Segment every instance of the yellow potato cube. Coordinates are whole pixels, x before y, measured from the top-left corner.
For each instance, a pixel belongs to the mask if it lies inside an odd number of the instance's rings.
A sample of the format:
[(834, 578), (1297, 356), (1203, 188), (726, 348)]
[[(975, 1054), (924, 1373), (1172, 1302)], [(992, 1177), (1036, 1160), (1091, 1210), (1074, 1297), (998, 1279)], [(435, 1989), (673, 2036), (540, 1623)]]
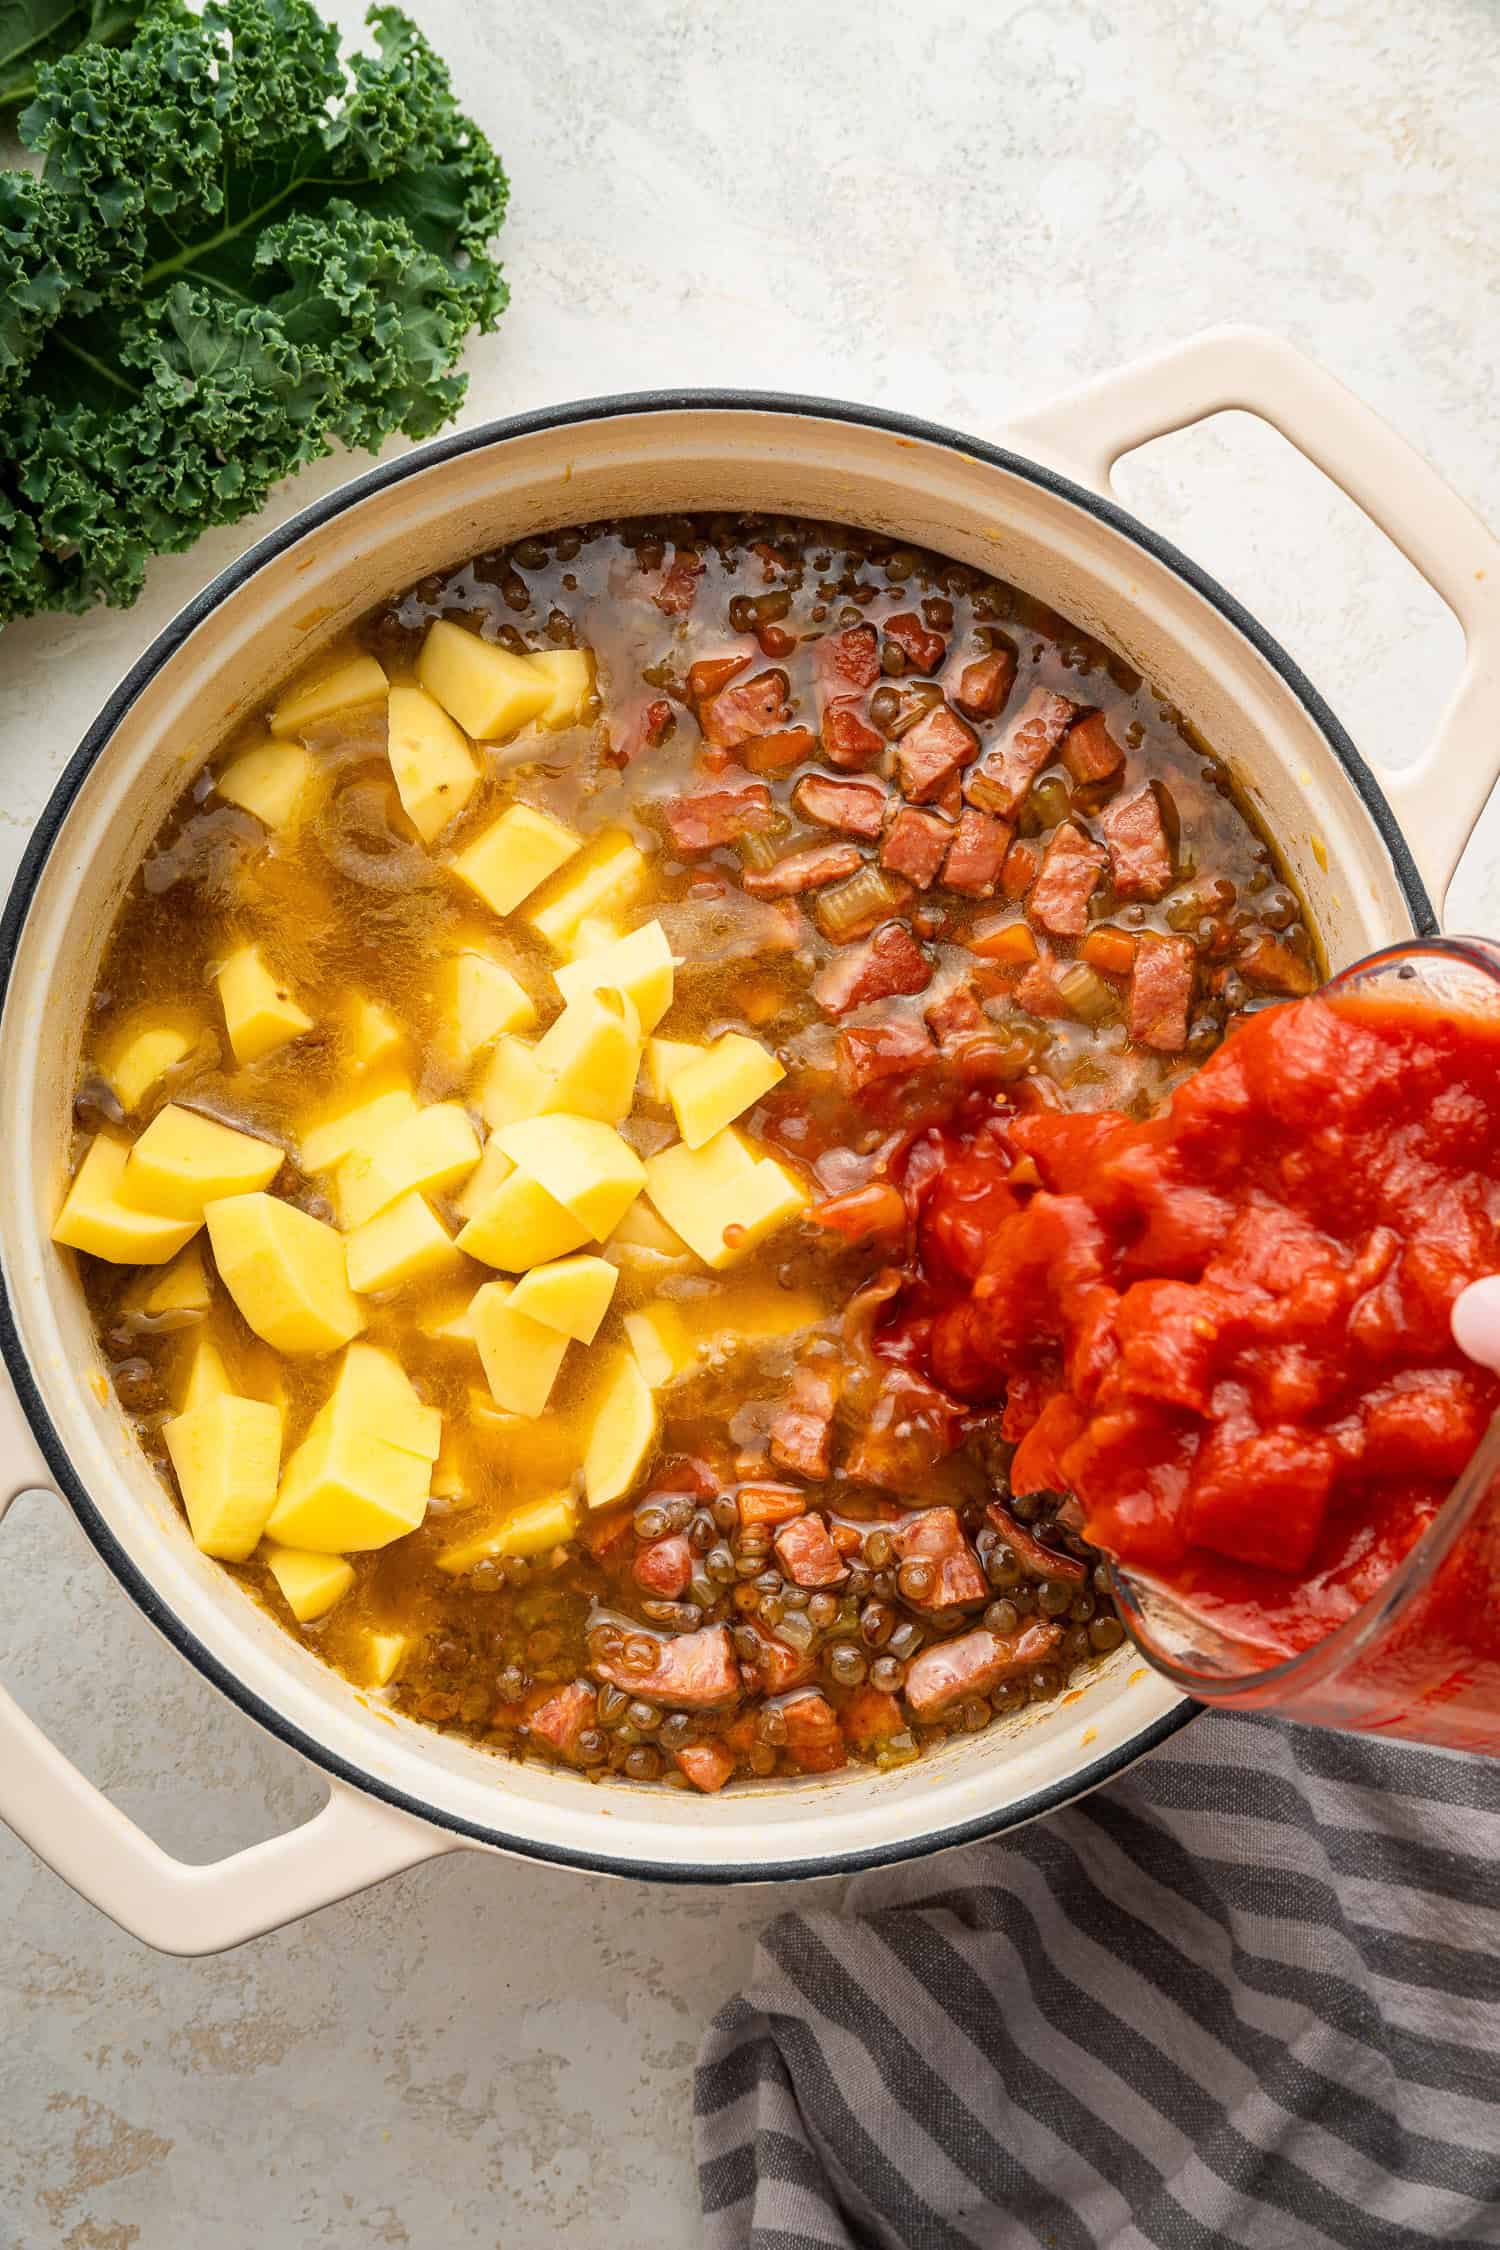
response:
[(384, 1005), (365, 997), (358, 997), (351, 1006), (348, 1027), (348, 1049), (353, 1068), (362, 1072), (381, 1062), (389, 1062), (405, 1042), (405, 1033), (396, 1019)]
[(693, 1150), (701, 1147), (784, 1078), (786, 1072), (776, 1057), (757, 1041), (737, 1033), (727, 1033), (690, 1064), (672, 1072), (668, 1093), (683, 1141)]
[(166, 1072), (182, 1061), (197, 1043), (198, 1029), (184, 1013), (135, 1010), (125, 1019), (98, 1058), (101, 1075), (107, 1080), (127, 1112), (134, 1111)]
[(584, 1488), (589, 1508), (602, 1507), (626, 1494), (637, 1480), (655, 1448), (659, 1430), (659, 1416), (654, 1396), (632, 1351), (618, 1356), (595, 1410), (584, 1458)]
[(450, 1575), (464, 1575), (483, 1562), (510, 1555), (522, 1556), (545, 1552), (569, 1541), (577, 1527), (577, 1510), (570, 1493), (560, 1492), (516, 1508), (499, 1526), (441, 1550), (435, 1559), (439, 1569)]
[(467, 951), (445, 962), (440, 970), (435, 997), (459, 1057), (468, 1061), (500, 1036), (530, 1028), (536, 1022), (537, 1008), (524, 987), (506, 966), (483, 954)]
[(611, 1127), (598, 1120), (565, 1112), (516, 1122), (501, 1129), (495, 1137), (519, 1170), (537, 1182), (592, 1235), (601, 1241), (614, 1229), (645, 1183), (645, 1171), (637, 1154)]
[(93, 1139), (73, 1179), (51, 1234), (53, 1241), (118, 1264), (162, 1266), (184, 1248), (201, 1222), (197, 1219), (184, 1220), (136, 1210), (120, 1200), (119, 1193), (128, 1158), (127, 1144), (102, 1134)]
[(516, 1169), (492, 1137), (485, 1143), (479, 1163), (452, 1199), (455, 1207), (465, 1221), (473, 1218), (487, 1205)]
[(559, 649), (530, 653), (525, 661), (551, 684), (551, 699), (538, 715), (538, 725), (544, 729), (557, 729), (577, 723), (585, 717), (593, 691), (593, 665), (589, 651), (577, 649)]
[(442, 1443), (443, 1419), (438, 1410), (423, 1403), (394, 1353), (366, 1343), (353, 1343), (346, 1351), (333, 1387), (309, 1431), (338, 1430), (354, 1435), (375, 1435), (384, 1442), (430, 1462), (437, 1457)]
[(460, 1344), (477, 1350), (470, 1312), (472, 1292), (429, 1306), (418, 1313), (416, 1323), (419, 1333), (430, 1341)]
[(141, 1309), (152, 1318), (173, 1314), (206, 1315), (211, 1301), (211, 1287), (202, 1256), (201, 1244), (194, 1239), (140, 1296)]
[(175, 1104), (168, 1104), (154, 1117), (132, 1148), (119, 1186), (120, 1199), (137, 1209), (200, 1222), (208, 1202), (268, 1186), (285, 1160), (282, 1147)]
[(553, 684), (528, 661), (446, 619), (430, 625), (416, 666), (421, 687), (475, 740), (494, 741), (510, 736), (545, 710), (556, 692)]
[(773, 1158), (757, 1154), (730, 1128), (726, 1128), (695, 1151), (682, 1141), (646, 1160), (646, 1191), (659, 1214), (710, 1267), (720, 1271), (753, 1248), (780, 1224), (805, 1206), (808, 1197), (798, 1182)]
[[(529, 906), (522, 918), (553, 948), (566, 951), (584, 919), (614, 913), (635, 900), (647, 880), (650, 868), (644, 856), (624, 831), (607, 830), (592, 840), (576, 862), (550, 883), (539, 901)], [(585, 957), (592, 962), (602, 957), (598, 954)]]
[(321, 1111), (298, 1129), (297, 1142), (301, 1166), (309, 1172), (321, 1172), (335, 1168), (356, 1152), (371, 1154), (386, 1145), (395, 1132), (418, 1114), (418, 1105), (409, 1088), (397, 1085), (348, 1108), (333, 1112)]
[(348, 1286), (344, 1240), (333, 1228), (263, 1191), (233, 1197), (208, 1205), (205, 1217), (219, 1275), (251, 1330), (279, 1350), (291, 1353), (320, 1353), (338, 1349), (365, 1326), (364, 1313)]
[(580, 848), (580, 839), (573, 831), (530, 806), (513, 803), (450, 862), (452, 872), (498, 915), (506, 916), (568, 861)]
[(392, 1632), (371, 1632), (363, 1636), (360, 1646), (360, 1661), (357, 1668), (365, 1685), (378, 1688), (388, 1685), (400, 1669), (409, 1647), (408, 1636)]
[(429, 1105), (398, 1127), (380, 1147), (369, 1153), (357, 1151), (345, 1159), (336, 1175), (341, 1224), (350, 1229), (360, 1227), (397, 1199), (411, 1192), (441, 1194), (458, 1185), (478, 1164), (481, 1153), (480, 1141), (461, 1103), (449, 1102)]
[(277, 1543), (333, 1554), (382, 1548), (419, 1526), (427, 1509), (432, 1463), (377, 1436), (319, 1419), (286, 1464), (266, 1530)]
[(573, 1252), (589, 1240), (589, 1230), (536, 1181), (520, 1170), (513, 1170), (485, 1205), (469, 1219), (456, 1239), (460, 1251), (504, 1271), (519, 1273)]
[(180, 1412), (188, 1412), (217, 1397), (230, 1394), (236, 1390), (219, 1347), (211, 1337), (199, 1335), (194, 1339), (191, 1347), (174, 1366), (173, 1396)]
[(332, 1608), (354, 1584), (354, 1566), (339, 1556), (304, 1549), (267, 1545), (263, 1559), (298, 1623), (312, 1622)]
[(645, 1249), (665, 1258), (687, 1261), (693, 1256), (682, 1240), (642, 1198), (633, 1203), (608, 1239), (609, 1248), (625, 1247)]
[(646, 1383), (654, 1390), (661, 1389), (697, 1365), (697, 1345), (688, 1323), (675, 1305), (661, 1301), (626, 1315), (623, 1324), (629, 1345)]
[(348, 709), (386, 698), (388, 678), (376, 658), (362, 655), (324, 670), (298, 685), (286, 694), (272, 711), (269, 722), (271, 733), (276, 736), (293, 736)]
[(603, 947), (573, 959), (554, 971), (554, 980), (566, 1002), (602, 985), (625, 991), (634, 1002), (644, 1033), (652, 1032), (670, 1006), (674, 993), (675, 959), (660, 921), (652, 920), (623, 937), (615, 937)]
[(419, 1280), (428, 1280), (462, 1266), (462, 1258), (452, 1238), (424, 1197), (413, 1191), (349, 1234), (346, 1246), (349, 1285), (356, 1293), (365, 1294), (394, 1290)]
[(191, 1407), (164, 1425), (162, 1434), (178, 1482), (195, 1544), (205, 1553), (226, 1561), (245, 1561), (259, 1542), (275, 1501), (282, 1426), (274, 1407), (223, 1392)]
[(668, 1103), (673, 1079), (703, 1058), (707, 1051), (701, 1044), (653, 1036), (645, 1042), (644, 1073), (647, 1092), (653, 1100), (664, 1105)]
[(569, 1002), (533, 1049), (533, 1061), (551, 1080), (543, 1106), (546, 1112), (562, 1111), (614, 1124), (623, 1120), (631, 1110), (642, 1051), (640, 1021), (629, 995), (605, 986)]
[(503, 1126), (541, 1113), (546, 1103), (551, 1082), (536, 1063), (534, 1047), (512, 1036), (501, 1036), (476, 1097), (476, 1105), (492, 1132)]
[(388, 700), (388, 755), (403, 808), (424, 843), (429, 844), (464, 810), (479, 780), (479, 769), (465, 736), (447, 713), (422, 687), (392, 685)]
[(246, 945), (233, 952), (218, 969), (215, 980), (234, 1057), (244, 1068), (312, 1028), (312, 1019), (292, 1000), (289, 990), (268, 971), (258, 946)]
[(564, 950), (567, 964), (601, 952), (620, 941), (621, 934), (618, 924), (605, 915), (584, 916), (573, 931)]
[(515, 1286), (511, 1300), (514, 1310), (584, 1345), (592, 1342), (614, 1295), (618, 1280), (616, 1269), (597, 1256), (575, 1255), (529, 1269)]
[(516, 1285), (496, 1280), (481, 1287), (473, 1300), (471, 1316), (487, 1381), (496, 1404), (507, 1412), (534, 1419), (542, 1414), (568, 1347), (568, 1337), (516, 1311), (512, 1301)]
[(273, 740), (250, 748), (234, 757), (219, 776), (215, 785), (218, 796), (257, 817), (272, 831), (285, 831), (295, 824), (309, 794), (315, 768), (310, 754), (297, 743)]
[(285, 1363), (282, 1356), (258, 1339), (251, 1338), (239, 1346), (237, 1357), (237, 1380), (234, 1387), (242, 1394), (272, 1406), (278, 1412), (284, 1433), (286, 1426), (288, 1405)]

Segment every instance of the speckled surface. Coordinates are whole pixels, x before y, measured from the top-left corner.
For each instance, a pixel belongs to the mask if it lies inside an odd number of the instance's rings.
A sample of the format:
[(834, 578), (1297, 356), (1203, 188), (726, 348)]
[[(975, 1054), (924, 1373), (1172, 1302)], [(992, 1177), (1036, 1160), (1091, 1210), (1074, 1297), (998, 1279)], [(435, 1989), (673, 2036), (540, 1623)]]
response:
[[(507, 249), (515, 307), (475, 356), (466, 419), (606, 390), (684, 382), (796, 389), (870, 399), (989, 433), (1031, 399), (1210, 322), (1257, 318), (1316, 354), (1388, 416), (1492, 519), (1500, 518), (1500, 304), (1493, 279), (1500, 199), (1492, 136), (1500, 22), (1490, 0), (1049, 0), (1048, 6), (728, 5), (725, 0), (574, 0), (569, 7), (412, 0), (510, 164), (516, 196)], [(793, 1893), (652, 1892), (465, 1856), (437, 1864), (218, 1962), (162, 1962), (110, 1928), (0, 1832), (0, 2245), (92, 2250), (289, 2250), (313, 2245), (681, 2250), (699, 2237), (688, 2150), (689, 2071), (699, 2025), (744, 1970), (757, 1926)], [(311, 1811), (317, 1785), (156, 1643), (53, 1504), (23, 1502), (3, 1532), (0, 1627), (6, 1681), (134, 1818), (187, 1857), (214, 1857)], [(1279, 631), (1375, 760), (1412, 755), (1458, 659), (1455, 627), (1406, 567), (1269, 434), (1236, 418), (1128, 462), (1120, 487)], [(187, 596), (249, 540), (247, 529), (160, 566), (134, 612), (11, 629), (0, 647), (0, 876), (8, 875), (58, 770), (109, 686)], [(1496, 919), (1495, 852), (1477, 849), (1459, 879), (1453, 920)], [(348, 473), (342, 462), (305, 476), (271, 511), (276, 518)]]

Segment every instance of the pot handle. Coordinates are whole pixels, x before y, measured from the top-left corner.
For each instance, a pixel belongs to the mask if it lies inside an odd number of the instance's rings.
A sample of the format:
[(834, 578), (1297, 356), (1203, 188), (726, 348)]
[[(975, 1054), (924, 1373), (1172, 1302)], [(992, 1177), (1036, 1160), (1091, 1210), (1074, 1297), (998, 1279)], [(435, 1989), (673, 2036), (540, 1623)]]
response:
[(1276, 429), (1338, 486), (1407, 557), (1459, 620), (1467, 644), (1464, 673), (1425, 750), (1415, 762), (1380, 778), (1439, 914), (1457, 864), (1500, 772), (1500, 545), (1469, 506), (1404, 439), (1330, 374), (1273, 334), (1249, 326), (1213, 329), (1078, 388), (1010, 425), (1009, 441), (1104, 495), (1111, 495), (1111, 470), (1124, 453), (1225, 410), (1249, 411)]
[[(300, 1827), (203, 1866), (179, 1861), (162, 1849), (89, 1782), (4, 1690), (0, 1688), (0, 1817), (56, 1873), (127, 1932), (159, 1951), (183, 1957), (214, 1954), (284, 1925), (459, 1845), (456, 1839), (334, 1780), (323, 1809)], [(55, 1489), (14, 1396), (0, 1378), (0, 1521), (21, 1492)]]

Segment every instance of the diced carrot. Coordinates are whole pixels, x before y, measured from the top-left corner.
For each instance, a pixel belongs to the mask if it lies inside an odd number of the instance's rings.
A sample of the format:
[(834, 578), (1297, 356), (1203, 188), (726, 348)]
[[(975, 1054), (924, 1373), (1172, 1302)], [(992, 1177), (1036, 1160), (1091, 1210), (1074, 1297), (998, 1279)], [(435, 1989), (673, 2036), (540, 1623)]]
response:
[(1012, 966), (1026, 966), (1038, 959), (1037, 941), (1028, 925), (1022, 921), (986, 922), (976, 925), (968, 940), (969, 949), (990, 962)]
[(1112, 926), (1102, 925), (1090, 931), (1083, 941), (1080, 950), (1082, 959), (1095, 970), (1110, 975), (1124, 977), (1132, 973), (1135, 954), (1135, 941), (1133, 936)]
[(754, 1524), (780, 1525), (805, 1514), (807, 1504), (806, 1494), (789, 1486), (765, 1483), (743, 1485), (738, 1492), (737, 1501), (740, 1523), (744, 1528)]

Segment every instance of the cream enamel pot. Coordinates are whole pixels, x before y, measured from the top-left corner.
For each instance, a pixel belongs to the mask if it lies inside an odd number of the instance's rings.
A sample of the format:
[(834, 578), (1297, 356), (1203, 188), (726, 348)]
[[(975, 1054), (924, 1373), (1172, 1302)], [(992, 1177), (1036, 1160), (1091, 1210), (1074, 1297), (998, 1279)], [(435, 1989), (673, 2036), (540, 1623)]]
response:
[[(21, 1186), (0, 1212), (0, 1337), (13, 1387), (0, 1402), (0, 1504), (38, 1485), (57, 1491), (130, 1596), (182, 1654), (237, 1704), (330, 1777), (329, 1803), (304, 1827), (207, 1867), (175, 1862), (114, 1809), (8, 1699), (0, 1694), (0, 1815), (79, 1891), (152, 1946), (204, 1954), (274, 1927), (412, 1864), (458, 1848), (499, 1849), (562, 1865), (674, 1880), (729, 1881), (841, 1872), (942, 1848), (1034, 1818), (1110, 1778), (1184, 1722), (1194, 1710), (1124, 1647), (1075, 1697), (944, 1747), (909, 1770), (731, 1790), (719, 1798), (640, 1791), (507, 1762), (407, 1722), (325, 1669), (199, 1553), (112, 1400), (70, 1261), (47, 1239), (62, 1180), (80, 1036), (99, 957), (126, 884), (163, 814), (227, 727), (373, 602), (434, 570), (530, 532), (611, 515), (750, 507), (837, 519), (892, 533), (1014, 581), (1113, 647), (1181, 708), (1223, 756), (1287, 858), (1336, 967), (1402, 935), (1434, 929), (1446, 884), (1500, 765), (1500, 549), (1470, 511), (1406, 445), (1335, 382), (1271, 337), (1221, 330), (1087, 387), (989, 445), (932, 426), (835, 402), (726, 394), (661, 394), (586, 402), (460, 433), (360, 477), (262, 542), (190, 604), (118, 688), (65, 773), (28, 849), (0, 933), (0, 1136)], [(1290, 659), (1220, 588), (1108, 498), (1110, 465), (1147, 439), (1232, 406), (1263, 416), (1335, 480), (1406, 553), (1458, 616), (1469, 645), (1464, 681), (1423, 757), (1381, 790), (1337, 722)]]

